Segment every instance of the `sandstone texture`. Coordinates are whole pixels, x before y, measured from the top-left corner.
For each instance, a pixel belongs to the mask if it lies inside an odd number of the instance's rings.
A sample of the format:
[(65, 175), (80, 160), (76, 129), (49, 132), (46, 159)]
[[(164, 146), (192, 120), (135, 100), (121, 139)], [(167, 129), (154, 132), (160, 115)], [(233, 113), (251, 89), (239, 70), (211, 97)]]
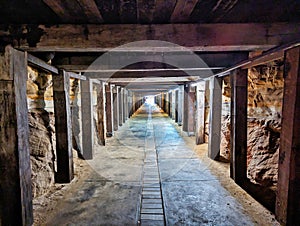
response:
[[(247, 157), (247, 173), (248, 177), (252, 183), (275, 190), (276, 190), (277, 177), (278, 173), (278, 158), (280, 137), (282, 108), (283, 88), (283, 68), (282, 61), (278, 60), (270, 63), (266, 65), (262, 65), (251, 68), (248, 73), (248, 134)], [(225, 76), (223, 84), (223, 98), (222, 119), (221, 140), (220, 155), (229, 161), (230, 158), (230, 84), (229, 77)]]

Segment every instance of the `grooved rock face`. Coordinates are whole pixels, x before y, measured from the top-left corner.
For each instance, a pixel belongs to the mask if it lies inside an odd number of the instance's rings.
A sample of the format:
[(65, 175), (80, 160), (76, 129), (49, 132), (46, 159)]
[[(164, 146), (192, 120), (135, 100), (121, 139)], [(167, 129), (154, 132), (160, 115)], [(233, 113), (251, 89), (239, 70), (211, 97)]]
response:
[(41, 112), (31, 112), (28, 114), (30, 135), (29, 139), (30, 149), (30, 155), (32, 171), (32, 185), (33, 197), (37, 197), (47, 192), (54, 183), (54, 169), (53, 165), (54, 157), (54, 152), (53, 147), (55, 147), (54, 120), (54, 115), (45, 111)]
[(254, 119), (248, 121), (248, 134), (247, 157), (247, 173), (248, 177), (253, 183), (261, 185), (265, 187), (271, 187), (276, 185), (278, 177), (278, 167), (279, 145), (280, 141), (281, 119), (279, 118), (272, 118), (268, 119), (264, 119), (260, 120)]

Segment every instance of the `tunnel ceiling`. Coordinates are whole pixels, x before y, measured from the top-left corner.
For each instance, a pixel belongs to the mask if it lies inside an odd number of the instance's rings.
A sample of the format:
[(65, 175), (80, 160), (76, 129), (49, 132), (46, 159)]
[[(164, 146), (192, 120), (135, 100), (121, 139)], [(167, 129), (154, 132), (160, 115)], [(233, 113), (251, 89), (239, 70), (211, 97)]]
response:
[[(249, 52), (256, 51), (260, 52), (291, 41), (299, 40), (300, 1), (290, 0), (281, 1), (267, 0), (262, 1), (252, 0), (213, 0), (209, 1), (197, 0), (113, 0), (109, 1), (97, 0), (75, 0), (71, 1), (59, 0), (2, 0), (0, 10), (0, 36), (1, 46), (11, 44), (17, 48), (23, 49), (45, 60), (51, 55), (53, 65), (71, 71), (84, 73), (88, 76), (102, 80), (106, 80), (110, 70), (120, 69), (113, 76), (109, 76), (109, 81), (115, 84), (127, 87), (135, 91), (154, 93), (174, 88), (178, 85), (196, 81), (207, 73), (207, 69), (214, 73), (231, 66), (247, 58)], [(188, 48), (206, 62), (207, 68), (190, 66), (187, 62), (187, 68), (179, 68), (174, 65), (164, 64), (160, 57), (171, 49), (151, 49), (147, 48), (131, 49), (129, 54), (141, 53), (154, 55), (152, 62), (142, 60), (138, 63), (121, 69), (109, 67), (105, 69), (89, 66), (106, 51), (117, 46), (133, 41), (146, 40), (150, 39), (163, 40), (174, 43)], [(128, 51), (124, 50), (120, 52), (119, 57), (128, 57)], [(183, 59), (180, 48), (177, 54)], [(288, 24), (297, 24), (287, 28)]]

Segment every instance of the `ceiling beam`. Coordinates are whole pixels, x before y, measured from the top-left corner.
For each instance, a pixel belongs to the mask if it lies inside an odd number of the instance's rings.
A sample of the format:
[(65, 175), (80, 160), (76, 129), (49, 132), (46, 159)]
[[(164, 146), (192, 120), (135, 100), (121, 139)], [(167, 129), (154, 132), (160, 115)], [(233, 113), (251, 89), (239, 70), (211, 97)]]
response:
[(188, 22), (191, 14), (196, 5), (198, 1), (199, 0), (188, 0), (190, 1), (184, 0), (180, 0), (178, 1), (177, 2), (175, 8), (171, 16), (171, 22), (175, 23), (178, 22)]
[(148, 70), (143, 69), (137, 70), (130, 70), (122, 69), (118, 71), (112, 70), (92, 72), (85, 72), (84, 75), (90, 78), (107, 78), (105, 79), (114, 78), (134, 78), (155, 77), (180, 77), (195, 76), (199, 76), (203, 78), (209, 77), (215, 73), (211, 70), (185, 69), (185, 71), (178, 69), (172, 70), (168, 69), (162, 70), (153, 69), (153, 70), (148, 69)]
[[(159, 24), (149, 25), (131, 24), (91, 25), (87, 24), (83, 25), (76, 25), (66, 24), (51, 26), (39, 26), (43, 33), (36, 47), (30, 48), (25, 39), (20, 41), (20, 48), (29, 51), (50, 51), (90, 52), (108, 51), (115, 47), (119, 51), (149, 51), (156, 52), (175, 51), (183, 51), (183, 46), (193, 51), (253, 51), (259, 49), (268, 49), (277, 45), (300, 39), (300, 30), (299, 32), (300, 23), (284, 23), (262, 24), (248, 23), (246, 24)], [(158, 40), (170, 42), (179, 45), (175, 47), (171, 45), (164, 45), (167, 43), (154, 44), (150, 41), (144, 40)], [(132, 44), (125, 46), (120, 46), (135, 41), (145, 41), (138, 43)]]
[(197, 76), (193, 76), (188, 77), (159, 77), (155, 78), (151, 77), (147, 78), (111, 78), (107, 80), (103, 80), (110, 83), (142, 83), (155, 82), (166, 83), (170, 83), (175, 82), (173, 83), (182, 82), (189, 82), (198, 80), (200, 78)]
[(77, 1), (83, 10), (85, 15), (87, 16), (89, 24), (90, 23), (103, 23), (104, 19), (103, 21), (102, 15), (101, 15), (99, 10), (94, 0), (77, 0)]

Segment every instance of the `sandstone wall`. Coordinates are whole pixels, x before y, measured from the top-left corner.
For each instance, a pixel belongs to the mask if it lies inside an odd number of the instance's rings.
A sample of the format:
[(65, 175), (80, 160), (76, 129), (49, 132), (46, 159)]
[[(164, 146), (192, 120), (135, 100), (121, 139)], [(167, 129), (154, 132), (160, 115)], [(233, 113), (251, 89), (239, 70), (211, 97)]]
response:
[(37, 197), (47, 192), (54, 183), (55, 144), (55, 132), (54, 121), (52, 87), (52, 75), (40, 72), (28, 66), (27, 96), (29, 111), (28, 115), (29, 121), (29, 128), (30, 134), (29, 138), (30, 150), (30, 155), (32, 171), (32, 183), (33, 197)]
[[(282, 61), (275, 61), (266, 65), (262, 65), (251, 68), (248, 73), (248, 134), (247, 157), (247, 174), (249, 179), (255, 184), (275, 190), (276, 188), (278, 169), (278, 158), (280, 137), (282, 108), (283, 88), (283, 66)], [(223, 85), (223, 103), (221, 141), (221, 156), (229, 160), (230, 156), (230, 86), (229, 77), (225, 77)]]

